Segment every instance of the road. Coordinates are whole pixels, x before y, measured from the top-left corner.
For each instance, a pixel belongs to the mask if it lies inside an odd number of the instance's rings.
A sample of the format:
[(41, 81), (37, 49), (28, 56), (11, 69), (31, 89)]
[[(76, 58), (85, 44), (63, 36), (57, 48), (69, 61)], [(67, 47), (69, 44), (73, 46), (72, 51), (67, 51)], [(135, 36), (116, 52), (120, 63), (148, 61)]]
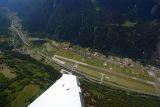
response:
[(25, 44), (28, 46), (31, 46), (26, 42), (25, 37), (22, 32), (22, 31), (15, 27), (15, 24), (13, 18), (12, 20), (10, 16), (11, 24), (11, 28), (16, 31), (16, 32), (19, 37), (23, 42)]
[(22, 32), (20, 32), (17, 28), (16, 31), (20, 39), (28, 46), (30, 46), (25, 40), (23, 35)]

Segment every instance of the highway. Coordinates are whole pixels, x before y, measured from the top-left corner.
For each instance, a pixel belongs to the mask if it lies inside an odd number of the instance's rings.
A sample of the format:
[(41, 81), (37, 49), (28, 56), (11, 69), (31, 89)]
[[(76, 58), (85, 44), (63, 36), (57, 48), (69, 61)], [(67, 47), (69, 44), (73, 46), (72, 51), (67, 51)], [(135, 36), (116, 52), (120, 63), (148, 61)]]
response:
[(25, 40), (23, 35), (22, 32), (20, 32), (17, 28), (16, 31), (20, 39), (28, 46), (30, 46)]
[(20, 29), (19, 31), (19, 29), (15, 27), (14, 21), (13, 18), (12, 20), (10, 16), (11, 24), (11, 28), (16, 31), (16, 32), (19, 37), (23, 42), (25, 44), (28, 46), (31, 46), (25, 41), (25, 37), (21, 31)]

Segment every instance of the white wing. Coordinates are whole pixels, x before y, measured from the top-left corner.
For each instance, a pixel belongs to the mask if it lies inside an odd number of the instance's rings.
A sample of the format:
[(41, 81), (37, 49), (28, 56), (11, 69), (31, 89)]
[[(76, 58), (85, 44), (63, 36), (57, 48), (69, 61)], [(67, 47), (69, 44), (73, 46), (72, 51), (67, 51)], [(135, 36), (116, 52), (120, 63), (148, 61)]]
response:
[(84, 101), (82, 96), (80, 87), (79, 86), (79, 82), (76, 76), (72, 75), (64, 74), (63, 75), (59, 80), (57, 80), (55, 84), (54, 84), (39, 97), (32, 103), (27, 107), (84, 107)]

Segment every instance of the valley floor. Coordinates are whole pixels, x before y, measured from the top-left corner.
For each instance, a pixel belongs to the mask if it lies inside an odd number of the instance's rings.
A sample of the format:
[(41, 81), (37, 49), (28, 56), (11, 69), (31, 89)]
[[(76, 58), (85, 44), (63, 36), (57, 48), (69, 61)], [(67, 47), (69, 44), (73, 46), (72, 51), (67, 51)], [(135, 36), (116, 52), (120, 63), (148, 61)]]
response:
[[(150, 65), (143, 66), (140, 62), (127, 58), (122, 58), (115, 56), (106, 56), (96, 51), (94, 51), (88, 48), (83, 48), (79, 46), (72, 45), (67, 42), (59, 42), (52, 40), (29, 37), (26, 32), (22, 31), (22, 27), (18, 18), (15, 14), (10, 13), (10, 20), (13, 22), (10, 28), (12, 35), (11, 39), (1, 38), (0, 41), (0, 45), (3, 44), (3, 50), (0, 51), (1, 57), (6, 60), (0, 66), (2, 68), (0, 72), (0, 100), (0, 106), (7, 106), (14, 107), (15, 105), (18, 107), (22, 107), (26, 106), (34, 100), (38, 96), (48, 88), (60, 75), (59, 71), (63, 68), (76, 75), (80, 77), (81, 82), (81, 86), (87, 107), (138, 107), (136, 106), (144, 107), (159, 107), (160, 103), (160, 69)], [(8, 51), (4, 50), (7, 46), (13, 45), (13, 49)], [(4, 42), (6, 44), (4, 47)], [(35, 90), (34, 92), (30, 90)]]

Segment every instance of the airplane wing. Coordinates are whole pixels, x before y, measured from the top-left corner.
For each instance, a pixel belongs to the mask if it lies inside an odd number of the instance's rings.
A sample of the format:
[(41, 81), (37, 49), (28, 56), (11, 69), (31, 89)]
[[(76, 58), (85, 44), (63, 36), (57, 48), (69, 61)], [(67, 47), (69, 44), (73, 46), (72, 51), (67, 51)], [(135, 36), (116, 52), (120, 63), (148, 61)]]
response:
[(81, 90), (79, 86), (80, 85), (79, 81), (76, 76), (68, 74), (63, 74), (61, 78), (58, 80), (47, 90), (39, 97), (32, 103), (27, 107), (85, 107), (84, 104), (84, 100), (82, 96)]

